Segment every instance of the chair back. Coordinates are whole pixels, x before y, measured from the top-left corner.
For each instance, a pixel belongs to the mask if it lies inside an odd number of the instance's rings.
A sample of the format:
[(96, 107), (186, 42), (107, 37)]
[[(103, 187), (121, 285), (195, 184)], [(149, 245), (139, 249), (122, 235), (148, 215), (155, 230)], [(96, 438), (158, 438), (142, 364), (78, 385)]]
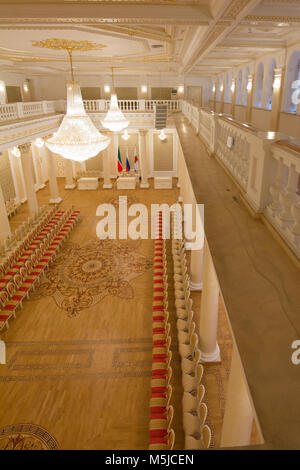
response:
[(7, 303), (8, 301), (8, 293), (5, 291), (1, 291), (0, 294), (0, 302), (1, 308), (2, 310)]
[(208, 425), (204, 425), (202, 430), (203, 442), (204, 448), (207, 449), (210, 447), (211, 439), (211, 430)]

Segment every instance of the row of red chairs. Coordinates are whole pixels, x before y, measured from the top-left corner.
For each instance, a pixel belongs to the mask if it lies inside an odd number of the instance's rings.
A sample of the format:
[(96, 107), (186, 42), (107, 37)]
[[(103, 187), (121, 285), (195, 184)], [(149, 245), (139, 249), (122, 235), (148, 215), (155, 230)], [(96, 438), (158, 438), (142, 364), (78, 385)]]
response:
[(25, 248), (17, 260), (15, 260), (15, 264), (10, 266), (0, 280), (0, 333), (6, 325), (7, 328), (10, 318), (15, 317), (16, 311), (19, 306), (22, 308), (22, 303), (25, 298), (29, 296), (30, 291), (34, 289), (36, 283), (40, 281), (40, 278), (44, 271), (49, 265), (50, 261), (54, 259), (58, 250), (73, 228), (76, 222), (78, 222), (80, 212), (69, 209), (66, 211), (57, 211), (38, 234), (31, 240), (31, 244)]
[(62, 215), (64, 211), (58, 211), (56, 206), (50, 210), (42, 216), (41, 220), (28, 231), (23, 239), (11, 250), (7, 252), (0, 262), (0, 276), (2, 276), (13, 266), (23, 253), (31, 244), (34, 239), (44, 230), (47, 225), (56, 223), (56, 222)]
[(175, 435), (174, 431), (171, 427), (174, 412), (173, 408), (170, 404), (172, 393), (172, 387), (170, 383), (172, 373), (171, 362), (172, 354), (170, 350), (171, 339), (170, 334), (170, 325), (168, 322), (168, 293), (167, 270), (165, 241), (162, 235), (162, 214), (160, 211), (157, 217), (156, 234), (154, 254), (153, 302), (152, 313), (153, 337), (152, 372), (151, 387), (150, 410), (150, 439), (149, 450), (169, 450), (173, 449), (175, 439)]

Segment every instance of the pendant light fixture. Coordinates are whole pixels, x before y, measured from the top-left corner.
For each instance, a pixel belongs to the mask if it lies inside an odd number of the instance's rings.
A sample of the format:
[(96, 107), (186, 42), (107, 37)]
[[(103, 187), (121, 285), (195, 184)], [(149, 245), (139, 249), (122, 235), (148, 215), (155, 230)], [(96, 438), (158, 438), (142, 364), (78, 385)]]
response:
[(33, 45), (39, 47), (45, 47), (53, 49), (63, 49), (68, 52), (70, 61), (71, 76), (72, 80), (67, 83), (67, 111), (57, 132), (45, 142), (46, 146), (54, 153), (58, 154), (67, 159), (82, 162), (96, 156), (98, 153), (107, 148), (110, 142), (110, 138), (104, 136), (99, 132), (90, 118), (85, 111), (79, 83), (74, 80), (74, 76), (72, 54), (74, 50), (88, 51), (101, 48), (104, 46), (84, 41), (77, 41), (54, 38), (34, 43)]
[(101, 121), (103, 127), (110, 130), (114, 132), (119, 132), (128, 127), (129, 123), (129, 120), (127, 120), (121, 110), (119, 109), (117, 96), (115, 91), (114, 82), (113, 67), (112, 69), (112, 91), (111, 95), (110, 106), (105, 119)]

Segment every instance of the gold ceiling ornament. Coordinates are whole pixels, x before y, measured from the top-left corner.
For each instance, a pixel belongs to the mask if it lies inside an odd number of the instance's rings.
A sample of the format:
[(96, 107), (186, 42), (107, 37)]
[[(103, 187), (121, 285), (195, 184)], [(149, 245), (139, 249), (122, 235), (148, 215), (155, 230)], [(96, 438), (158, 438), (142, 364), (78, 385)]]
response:
[(39, 41), (31, 40), (33, 47), (47, 48), (55, 50), (59, 50), (76, 51), (85, 51), (98, 50), (106, 47), (105, 45), (91, 42), (87, 40), (83, 40), (79, 41), (66, 39), (56, 38), (51, 38)]

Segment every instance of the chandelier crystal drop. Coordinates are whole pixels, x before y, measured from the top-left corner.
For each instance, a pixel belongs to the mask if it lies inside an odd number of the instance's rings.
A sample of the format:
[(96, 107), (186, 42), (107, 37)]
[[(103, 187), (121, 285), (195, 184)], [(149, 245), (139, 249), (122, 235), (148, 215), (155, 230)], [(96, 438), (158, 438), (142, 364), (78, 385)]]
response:
[(101, 122), (103, 127), (108, 129), (114, 132), (119, 132), (128, 127), (129, 123), (129, 120), (127, 120), (120, 109), (119, 110), (117, 95), (114, 93), (112, 93), (110, 102), (110, 106), (105, 119)]
[(86, 114), (83, 103), (79, 83), (72, 81), (67, 84), (67, 112), (57, 132), (45, 142), (46, 146), (54, 153), (61, 155), (64, 158), (80, 162), (96, 156), (100, 152), (107, 148), (111, 139), (101, 134), (97, 129), (88, 115)]

